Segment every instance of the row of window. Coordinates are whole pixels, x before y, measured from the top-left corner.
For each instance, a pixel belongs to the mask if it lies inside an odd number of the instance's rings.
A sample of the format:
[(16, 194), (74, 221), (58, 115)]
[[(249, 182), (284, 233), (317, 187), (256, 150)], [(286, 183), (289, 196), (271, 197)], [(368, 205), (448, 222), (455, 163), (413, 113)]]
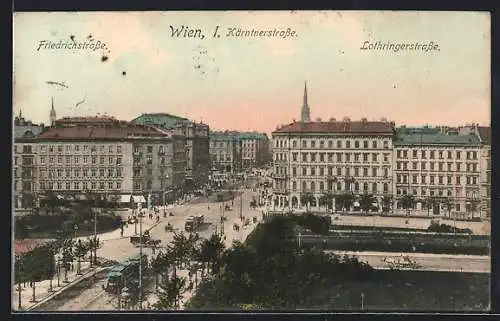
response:
[(49, 152), (50, 153), (56, 152), (61, 153), (64, 151), (67, 152), (97, 152), (98, 149), (101, 152), (105, 152), (106, 150), (110, 153), (115, 153), (119, 154), (122, 153), (122, 146), (114, 144), (110, 145), (108, 144), (106, 149), (106, 145), (96, 145), (98, 144), (89, 145), (73, 144), (75, 145), (67, 144), (59, 144), (57, 145), (40, 145), (40, 152), (43, 153)]
[[(74, 169), (52, 169), (48, 170), (44, 169), (40, 169), (40, 178), (44, 178), (49, 177), (47, 178), (64, 177), (68, 178), (87, 177), (105, 177), (107, 172), (107, 177), (122, 177), (122, 168), (107, 168), (109, 169), (101, 168), (95, 168), (90, 169), (84, 168), (83, 169), (77, 168)], [(99, 173), (99, 175), (96, 174)]]
[[(455, 189), (455, 195), (451, 195), (453, 194), (451, 189), (445, 189), (447, 190), (439, 189), (428, 189), (423, 188), (421, 189), (412, 189), (410, 194), (410, 191), (406, 189), (396, 189), (396, 195), (401, 195), (426, 196), (445, 196), (449, 197), (453, 196), (458, 198), (463, 197), (463, 192), (461, 188)], [(477, 198), (478, 196), (477, 191), (466, 191), (466, 198)]]
[[(318, 190), (321, 192), (325, 191), (327, 187), (331, 191), (335, 188), (336, 191), (342, 191), (343, 186), (344, 187), (343, 191), (350, 191), (354, 188), (354, 191), (359, 191), (361, 186), (364, 192), (378, 193), (378, 183), (363, 183), (362, 185), (356, 181), (352, 186), (350, 183), (341, 184), (339, 181), (335, 184), (325, 184), (325, 182), (319, 182), (318, 186), (315, 181), (302, 181), (301, 186), (302, 191), (307, 191), (314, 192)], [(383, 193), (388, 193), (389, 189), (389, 184), (387, 183), (382, 184), (382, 189)], [(298, 185), (297, 181), (292, 181), (292, 191), (297, 191)], [(371, 187), (371, 189), (368, 188)]]
[[(420, 168), (418, 168), (419, 162), (412, 162), (412, 170), (427, 170), (427, 164), (429, 164), (429, 170), (437, 170), (442, 171), (446, 170), (449, 171), (462, 171), (462, 163), (458, 162), (456, 163), (446, 162), (448, 163), (442, 162), (420, 162)], [(465, 170), (469, 172), (479, 172), (479, 163), (465, 163)], [(409, 162), (396, 162), (396, 170), (408, 170)], [(455, 164), (455, 166), (452, 165)]]
[(121, 189), (121, 182), (64, 182), (66, 183), (60, 182), (40, 182), (40, 190), (73, 190), (77, 191), (84, 190), (95, 190), (99, 189), (101, 190), (108, 189), (112, 190), (117, 189), (117, 190)]
[[(371, 167), (371, 172), (369, 167), (351, 167), (339, 167), (335, 168), (331, 167), (326, 168), (324, 167), (320, 167), (318, 168), (314, 166), (309, 167), (307, 166), (303, 166), (301, 167), (292, 167), (292, 176), (296, 177), (299, 170), (301, 169), (302, 176), (325, 176), (326, 172), (330, 177), (335, 175), (339, 177), (347, 176), (351, 176), (358, 177), (369, 177), (370, 175), (373, 177), (378, 177), (380, 172), (380, 168), (376, 167)], [(276, 174), (287, 175), (287, 167), (282, 167), (276, 166), (275, 171)], [(389, 168), (382, 168), (383, 176), (387, 178), (389, 175)]]
[[(144, 159), (139, 156), (134, 156), (133, 159), (134, 166), (142, 163), (143, 160)], [(146, 164), (151, 165), (153, 164), (153, 156), (151, 155), (146, 155)], [(165, 165), (166, 161), (165, 157), (160, 157), (160, 165)]]
[[(453, 159), (453, 155), (452, 151), (444, 151), (440, 150), (438, 151), (432, 150), (428, 151), (424, 150), (412, 150), (411, 153), (412, 158), (419, 158), (426, 159), (428, 154), (430, 159), (434, 159), (437, 157), (440, 159), (445, 159), (445, 155), (447, 159)], [(478, 155), (478, 151), (466, 151), (465, 154), (467, 160), (476, 160)], [(397, 158), (408, 158), (409, 153), (408, 150), (402, 150), (398, 149), (396, 152)], [(462, 156), (463, 151), (455, 151), (455, 159), (460, 160)]]
[[(143, 170), (141, 169), (134, 169), (133, 174), (133, 176), (137, 178), (138, 177), (142, 177), (143, 175)], [(146, 171), (146, 175), (151, 176), (153, 175), (153, 170), (150, 168), (149, 167)], [(161, 177), (166, 176), (164, 175), (168, 176), (168, 173), (167, 175), (165, 174), (165, 170), (164, 169), (160, 169), (159, 172)]]
[(45, 156), (40, 156), (39, 158), (40, 164), (46, 164), (46, 161), (48, 161), (48, 164), (51, 165), (55, 164), (55, 160), (57, 159), (57, 164), (63, 164), (63, 159), (65, 164), (80, 164), (80, 159), (82, 160), (82, 164), (90, 164), (97, 165), (95, 164), (105, 165), (106, 163), (110, 165), (122, 165), (122, 157), (108, 156), (109, 157), (101, 156), (99, 158), (96, 156), (84, 156), (80, 158), (80, 156), (56, 156), (58, 157), (52, 156), (47, 157)]
[[(421, 175), (419, 181), (418, 179), (419, 175), (412, 175), (411, 183), (416, 184), (427, 184), (427, 175)], [(445, 177), (446, 179), (446, 184), (451, 185), (452, 183), (452, 175), (443, 176), (439, 175), (437, 181), (439, 185), (445, 184)], [(479, 181), (479, 177), (475, 176), (465, 176), (466, 180), (466, 185), (477, 185)], [(409, 182), (409, 175), (404, 175), (396, 174), (396, 182), (404, 184)], [(455, 185), (461, 185), (462, 181), (462, 176), (455, 176)], [(429, 179), (429, 184), (434, 186), (436, 176), (430, 174)]]
[[(158, 153), (165, 153), (165, 152), (168, 148), (167, 146), (159, 145), (158, 148)], [(134, 153), (140, 153), (144, 150), (143, 146), (134, 146)], [(148, 145), (147, 147), (146, 145), (146, 151), (148, 154), (152, 154), (154, 149), (152, 145)]]
[[(333, 140), (324, 141), (326, 140), (308, 139), (301, 139), (301, 147), (304, 148), (334, 148), (335, 145), (337, 149), (338, 148), (351, 148), (352, 145), (355, 148), (361, 148), (366, 149), (371, 148), (375, 149), (379, 148), (379, 140), (371, 140), (371, 145), (369, 140), (365, 140), (361, 141), (355, 139), (353, 143), (352, 140), (340, 139), (335, 141)], [(287, 140), (281, 139), (277, 139), (275, 142), (275, 148), (287, 148)], [(389, 148), (389, 140), (383, 140), (383, 148)], [(292, 140), (292, 148), (297, 148), (299, 143), (298, 144), (298, 140)]]

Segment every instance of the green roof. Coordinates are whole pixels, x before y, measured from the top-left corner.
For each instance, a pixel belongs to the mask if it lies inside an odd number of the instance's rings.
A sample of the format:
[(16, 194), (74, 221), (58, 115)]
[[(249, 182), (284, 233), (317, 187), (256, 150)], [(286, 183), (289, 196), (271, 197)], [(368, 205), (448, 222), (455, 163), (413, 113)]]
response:
[(399, 127), (395, 129), (396, 135), (401, 134), (411, 135), (412, 134), (439, 134), (440, 132), (440, 128), (434, 127)]
[(166, 113), (150, 113), (146, 114), (143, 114), (136, 118), (131, 121), (132, 123), (146, 125), (151, 125), (160, 127), (164, 129), (169, 129), (180, 123), (186, 121), (190, 121), (186, 118), (177, 116)]
[(265, 133), (252, 132), (248, 132), (226, 131), (223, 132), (219, 131), (213, 131), (211, 132), (210, 133), (210, 138), (214, 140), (228, 140), (232, 139), (237, 140), (258, 139), (263, 139), (268, 137)]
[(475, 135), (458, 135), (436, 134), (396, 134), (394, 141), (394, 146), (411, 145), (480, 145), (479, 138)]

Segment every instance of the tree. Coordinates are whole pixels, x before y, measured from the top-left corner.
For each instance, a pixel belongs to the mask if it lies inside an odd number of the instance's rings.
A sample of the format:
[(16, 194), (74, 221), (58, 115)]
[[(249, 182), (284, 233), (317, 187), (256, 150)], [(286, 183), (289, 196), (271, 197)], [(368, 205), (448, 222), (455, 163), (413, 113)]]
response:
[(319, 200), (320, 206), (325, 206), (326, 211), (330, 210), (332, 208), (332, 204), (334, 199), (335, 198), (333, 194), (329, 192), (325, 192), (320, 198)]
[(353, 194), (348, 192), (342, 194), (336, 195), (336, 202), (340, 205), (343, 212), (347, 212), (352, 206), (354, 202), (354, 195), (351, 195)]
[(360, 196), (360, 201), (359, 201), (361, 209), (362, 209), (365, 214), (369, 213), (368, 212), (372, 207), (372, 205), (376, 200), (374, 196), (371, 194), (365, 193)]
[(382, 199), (382, 208), (383, 212), (387, 214), (390, 210), (392, 206), (393, 202), (392, 197), (389, 195), (384, 195)]
[(161, 286), (161, 291), (159, 291), (158, 299), (158, 303), (155, 303), (154, 307), (159, 310), (169, 310), (174, 309), (179, 307), (180, 303), (180, 299), (185, 291), (186, 280), (185, 278), (181, 278), (174, 276), (168, 283)]
[(303, 194), (300, 197), (301, 204), (305, 204), (306, 207), (306, 211), (309, 212), (310, 210), (310, 204), (314, 202), (315, 200), (315, 198), (313, 194), (308, 192)]
[(444, 198), (443, 203), (448, 213), (448, 217), (451, 218), (451, 210), (452, 210), (454, 206), (453, 201), (453, 199), (449, 198)]
[(223, 242), (219, 235), (213, 233), (210, 239), (206, 239), (201, 243), (200, 250), (200, 261), (207, 264), (207, 272), (213, 274), (218, 273), (218, 263), (220, 263), (221, 256), (223, 252), (225, 247)]
[(88, 244), (81, 241), (81, 239), (79, 239), (76, 243), (76, 245), (74, 249), (74, 255), (77, 259), (77, 274), (80, 275), (81, 273), (81, 264), (82, 258), (86, 255), (89, 250)]
[(408, 216), (410, 212), (410, 210), (414, 208), (415, 200), (413, 196), (414, 195), (405, 194), (407, 195), (403, 195), (400, 199), (402, 207), (406, 210), (406, 215)]
[(427, 209), (428, 215), (429, 217), (430, 215), (430, 211), (435, 202), (434, 198), (429, 196), (424, 199), (423, 203)]
[(55, 214), (55, 210), (58, 205), (60, 205), (60, 201), (58, 197), (53, 191), (49, 190), (46, 190), (44, 194), (44, 202), (46, 210), (47, 215), (49, 215), (49, 210), (54, 216)]
[(474, 214), (478, 209), (479, 208), (480, 200), (476, 199), (472, 199), (471, 201), (470, 199), (470, 206), (471, 218), (473, 218)]
[(66, 240), (65, 240), (61, 249), (62, 251), (62, 259), (63, 267), (65, 271), (64, 281), (68, 283), (68, 279), (67, 277), (68, 271), (71, 267), (71, 265), (74, 260), (74, 247), (75, 245), (73, 240), (72, 239), (68, 239)]

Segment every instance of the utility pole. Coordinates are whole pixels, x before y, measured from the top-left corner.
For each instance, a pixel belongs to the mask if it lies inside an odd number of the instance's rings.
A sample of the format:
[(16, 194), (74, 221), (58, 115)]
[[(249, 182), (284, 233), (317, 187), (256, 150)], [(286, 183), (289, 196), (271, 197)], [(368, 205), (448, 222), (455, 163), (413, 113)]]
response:
[(18, 310), (22, 310), (21, 297), (21, 290), (22, 292), (21, 283), (21, 256), (20, 254), (17, 258), (18, 262), (18, 272), (17, 270), (18, 276)]
[(139, 231), (140, 235), (139, 250), (139, 296), (139, 309), (142, 310), (142, 268), (143, 270), (142, 263), (142, 239), (143, 235), (142, 230), (142, 216), (139, 212)]

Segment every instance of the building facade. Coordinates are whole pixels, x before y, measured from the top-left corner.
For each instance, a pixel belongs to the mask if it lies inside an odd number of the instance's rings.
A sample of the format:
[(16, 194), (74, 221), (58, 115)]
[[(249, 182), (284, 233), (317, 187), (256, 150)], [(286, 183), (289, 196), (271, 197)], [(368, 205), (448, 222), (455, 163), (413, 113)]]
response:
[(37, 191), (41, 196), (49, 192), (74, 195), (84, 194), (88, 191), (105, 196), (132, 195), (152, 195), (155, 204), (165, 203), (169, 197), (173, 197), (173, 191), (179, 188), (175, 170), (175, 137), (154, 127), (129, 124), (119, 121), (102, 120), (94, 122), (89, 121), (85, 125), (73, 123), (69, 120), (63, 125), (57, 125), (43, 130), (37, 140), (36, 146), (37, 160)]
[(473, 204), (479, 200), (480, 176), (481, 171), (480, 162), (480, 143), (478, 137), (473, 134), (460, 134), (456, 131), (440, 132), (436, 133), (427, 128), (398, 128), (394, 142), (394, 175), (395, 209), (402, 209), (402, 195), (412, 195), (415, 201), (414, 209), (432, 215), (463, 217), (471, 216), (475, 212)]
[(210, 132), (210, 145), (211, 167), (213, 172), (232, 174), (239, 173), (242, 169), (242, 141), (237, 132), (224, 131), (226, 132)]
[(459, 128), (461, 134), (468, 134), (473, 133), (479, 137), (481, 147), (480, 158), (480, 180), (481, 184), (480, 189), (480, 197), (481, 201), (480, 210), (482, 217), (491, 217), (491, 127), (481, 126), (474, 124), (468, 124), (470, 125), (463, 126)]
[(272, 133), (273, 141), (274, 170), (273, 175), (273, 204), (280, 207), (284, 206), (301, 207), (306, 204), (301, 204), (301, 196), (305, 194), (312, 194), (315, 199), (308, 204), (313, 207), (319, 206), (321, 196), (326, 193), (336, 194), (345, 193), (352, 193), (356, 194), (371, 193), (380, 201), (383, 196), (392, 193), (392, 153), (393, 123), (385, 121), (373, 122), (364, 119), (360, 121), (352, 121), (347, 118), (342, 121), (331, 120), (327, 122), (295, 122), (279, 128)]
[(269, 139), (266, 133), (262, 133), (252, 132), (246, 133), (244, 132), (237, 134), (241, 141), (241, 145), (242, 150), (241, 155), (242, 164), (241, 165), (242, 169), (249, 169), (265, 165), (268, 160), (269, 156)]
[(37, 195), (36, 192), (36, 142), (37, 138), (44, 127), (44, 124), (38, 125), (24, 119), (21, 113), (14, 120), (13, 172), (13, 206), (15, 211), (25, 211), (33, 208), (36, 204)]
[(155, 126), (176, 136), (185, 137), (184, 147), (186, 188), (190, 189), (203, 187), (208, 181), (210, 171), (209, 132), (209, 126), (205, 124), (191, 121), (186, 118), (176, 116), (164, 113), (158, 113), (154, 114), (143, 114), (131, 121), (131, 123)]

